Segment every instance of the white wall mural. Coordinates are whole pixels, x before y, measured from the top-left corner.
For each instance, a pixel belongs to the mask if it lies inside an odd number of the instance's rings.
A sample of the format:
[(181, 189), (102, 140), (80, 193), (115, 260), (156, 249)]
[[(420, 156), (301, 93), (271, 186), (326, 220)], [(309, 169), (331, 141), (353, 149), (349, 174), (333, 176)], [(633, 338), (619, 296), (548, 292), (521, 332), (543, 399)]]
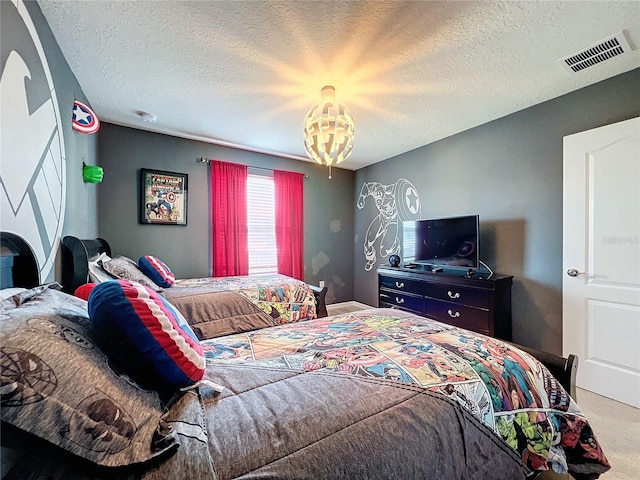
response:
[(60, 239), (64, 219), (65, 203), (65, 150), (61, 118), (52, 77), (43, 48), (34, 25), (22, 1), (0, 1), (1, 15), (1, 28), (4, 34), (1, 49), (2, 59), (0, 77), (1, 127), (0, 176), (0, 221), (2, 230), (19, 235), (32, 247), (37, 258), (41, 280), (45, 281), (52, 270)]
[(420, 219), (421, 213), (421, 202), (416, 189), (410, 181), (403, 178), (394, 183), (386, 185), (376, 182), (364, 182), (357, 203), (358, 209), (363, 209), (368, 197), (372, 197), (379, 214), (371, 222), (366, 233), (363, 246), (366, 261), (365, 266), (366, 271), (371, 270), (377, 262), (378, 252), (382, 258), (394, 254), (399, 254), (401, 250), (400, 240), (398, 235), (403, 221)]

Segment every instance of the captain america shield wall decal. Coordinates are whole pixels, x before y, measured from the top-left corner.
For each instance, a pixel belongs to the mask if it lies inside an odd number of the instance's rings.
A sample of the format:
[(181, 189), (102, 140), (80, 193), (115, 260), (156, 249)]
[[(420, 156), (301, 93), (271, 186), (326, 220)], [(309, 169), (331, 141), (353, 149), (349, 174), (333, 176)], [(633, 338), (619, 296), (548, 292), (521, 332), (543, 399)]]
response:
[(96, 114), (92, 111), (90, 107), (75, 99), (74, 104), (72, 118), (72, 128), (77, 131), (87, 134), (91, 134), (97, 132), (100, 126), (99, 120)]

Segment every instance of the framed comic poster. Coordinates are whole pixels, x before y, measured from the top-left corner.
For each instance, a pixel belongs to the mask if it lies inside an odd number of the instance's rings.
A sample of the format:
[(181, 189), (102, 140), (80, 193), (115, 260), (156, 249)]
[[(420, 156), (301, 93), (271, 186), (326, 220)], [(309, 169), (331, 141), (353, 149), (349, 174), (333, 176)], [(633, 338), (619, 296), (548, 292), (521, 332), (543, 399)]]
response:
[(182, 225), (187, 225), (187, 209), (188, 175), (179, 173), (146, 169), (142, 168), (140, 172), (140, 197), (139, 222), (143, 224)]

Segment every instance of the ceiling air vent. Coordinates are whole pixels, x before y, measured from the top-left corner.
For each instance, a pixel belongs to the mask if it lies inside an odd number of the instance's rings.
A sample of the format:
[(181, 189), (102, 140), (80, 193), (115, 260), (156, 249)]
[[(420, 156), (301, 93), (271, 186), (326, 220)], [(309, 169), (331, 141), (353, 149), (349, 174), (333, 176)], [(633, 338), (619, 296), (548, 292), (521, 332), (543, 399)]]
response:
[(562, 66), (570, 73), (576, 73), (620, 55), (630, 53), (631, 49), (623, 31), (617, 34), (585, 49), (574, 53), (569, 56), (559, 60)]

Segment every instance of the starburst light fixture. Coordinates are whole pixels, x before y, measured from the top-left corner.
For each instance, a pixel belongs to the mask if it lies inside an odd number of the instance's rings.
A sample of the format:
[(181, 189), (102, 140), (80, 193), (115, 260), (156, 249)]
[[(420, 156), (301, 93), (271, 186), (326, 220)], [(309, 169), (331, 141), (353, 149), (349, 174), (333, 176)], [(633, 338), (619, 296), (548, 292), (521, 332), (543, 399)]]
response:
[(335, 102), (335, 87), (326, 85), (321, 91), (321, 102), (310, 110), (305, 117), (304, 125), (305, 148), (309, 157), (317, 163), (327, 165), (329, 169), (329, 178), (331, 178), (331, 168), (347, 159), (352, 152), (354, 141), (354, 121), (347, 108)]

